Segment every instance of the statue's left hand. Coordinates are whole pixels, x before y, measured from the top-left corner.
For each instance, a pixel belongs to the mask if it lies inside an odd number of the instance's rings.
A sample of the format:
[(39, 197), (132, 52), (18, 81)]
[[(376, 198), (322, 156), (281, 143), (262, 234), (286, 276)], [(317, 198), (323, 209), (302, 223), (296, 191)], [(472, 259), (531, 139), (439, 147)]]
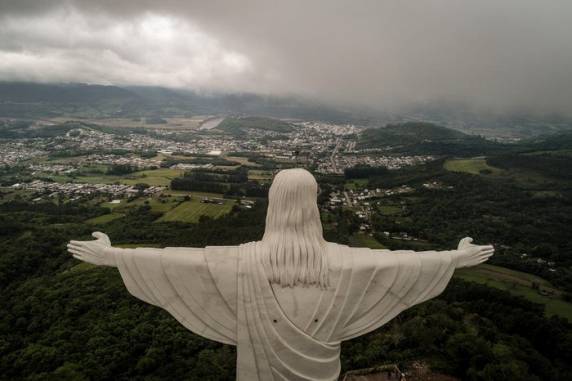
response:
[(98, 265), (114, 266), (112, 255), (109, 249), (111, 249), (111, 243), (109, 238), (106, 234), (99, 232), (95, 232), (91, 234), (97, 240), (91, 241), (71, 241), (67, 246), (69, 251), (73, 256), (75, 258), (91, 264)]

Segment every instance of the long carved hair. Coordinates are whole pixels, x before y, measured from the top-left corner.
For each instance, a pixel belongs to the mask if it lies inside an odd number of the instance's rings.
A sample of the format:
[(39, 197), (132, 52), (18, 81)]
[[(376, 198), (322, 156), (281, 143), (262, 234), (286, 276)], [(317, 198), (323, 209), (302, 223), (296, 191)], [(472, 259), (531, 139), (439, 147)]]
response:
[(311, 173), (303, 169), (289, 169), (280, 171), (275, 177), (269, 192), (269, 204), (267, 214), (265, 231), (262, 241), (262, 261), (270, 282), (292, 287), (298, 284), (328, 287), (328, 267), (326, 250), (317, 202), (318, 185)]

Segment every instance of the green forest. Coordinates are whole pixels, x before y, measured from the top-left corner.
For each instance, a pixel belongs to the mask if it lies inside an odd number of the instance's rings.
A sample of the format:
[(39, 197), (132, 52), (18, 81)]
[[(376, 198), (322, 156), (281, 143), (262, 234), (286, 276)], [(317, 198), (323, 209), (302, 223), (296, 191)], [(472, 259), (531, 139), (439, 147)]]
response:
[[(132, 298), (125, 289), (117, 271), (109, 268), (97, 268), (72, 259), (64, 249), (69, 239), (87, 239), (94, 228), (83, 221), (109, 212), (103, 208), (68, 203), (56, 206), (50, 203), (33, 205), (15, 200), (0, 204), (0, 241), (2, 253), (0, 257), (0, 284), (3, 307), (0, 312), (0, 378), (6, 380), (233, 380), (235, 376), (235, 351), (233, 347), (213, 343), (187, 331), (165, 312)], [(455, 279), (440, 297), (409, 310), (381, 329), (361, 338), (342, 344), (342, 365), (344, 371), (391, 363), (405, 367), (412, 361), (425, 360), (433, 369), (468, 380), (570, 380), (572, 372), (572, 325), (562, 318), (545, 316), (542, 306), (489, 287)], [(231, 213), (216, 220), (204, 216), (195, 224), (176, 222), (156, 222), (160, 215), (147, 205), (129, 209), (125, 216), (97, 227), (109, 234), (114, 244), (125, 243), (154, 246), (195, 246), (235, 244), (260, 238), (263, 232), (266, 203), (261, 199), (254, 208), (247, 210), (233, 209)], [(473, 177), (442, 172), (443, 181), (454, 183), (455, 189), (474, 201), (464, 208), (445, 192), (441, 199), (432, 194), (433, 206), (423, 204), (422, 197), (411, 211), (410, 231), (431, 239), (431, 244), (440, 247), (448, 246), (463, 233), (473, 234), (483, 240), (490, 239), (504, 231), (507, 237), (528, 244), (522, 231), (483, 224), (482, 199), (491, 199), (491, 205), (515, 199), (521, 191), (492, 188)], [(343, 243), (355, 228), (351, 214), (341, 213), (337, 225), (326, 224), (326, 237)], [(512, 214), (525, 207), (540, 212), (549, 207), (553, 213), (564, 213), (570, 205), (549, 203), (525, 204), (517, 199)], [(414, 174), (403, 171), (384, 179), (372, 177), (371, 181), (423, 181), (419, 176), (433, 168), (429, 167)], [(446, 226), (438, 217), (445, 214), (454, 221)], [(561, 225), (544, 231), (566, 232)], [(533, 223), (538, 216), (532, 212), (529, 217)], [(323, 187), (336, 187), (322, 182)]]

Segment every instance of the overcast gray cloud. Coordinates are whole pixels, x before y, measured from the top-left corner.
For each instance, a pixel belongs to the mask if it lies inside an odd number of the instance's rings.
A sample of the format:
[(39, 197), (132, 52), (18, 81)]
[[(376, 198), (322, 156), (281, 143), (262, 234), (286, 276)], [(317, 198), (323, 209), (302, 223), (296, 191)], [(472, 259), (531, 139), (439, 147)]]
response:
[(303, 95), (326, 101), (388, 109), (417, 102), (447, 100), (461, 101), (480, 107), (502, 110), (526, 109), (531, 111), (572, 113), (572, 0), (464, 0), (280, 1), (146, 1), (52, 1), (0, 0), (0, 79), (126, 84), (145, 84), (220, 90)]

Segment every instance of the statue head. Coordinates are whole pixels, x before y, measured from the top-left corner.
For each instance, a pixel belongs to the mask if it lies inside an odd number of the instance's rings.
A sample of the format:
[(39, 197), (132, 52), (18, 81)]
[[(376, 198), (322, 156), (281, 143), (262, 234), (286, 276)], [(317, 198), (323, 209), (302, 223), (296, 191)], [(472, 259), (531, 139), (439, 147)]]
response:
[(269, 203), (266, 220), (266, 227), (262, 241), (264, 250), (263, 261), (270, 281), (285, 286), (294, 286), (298, 284), (309, 285), (314, 284), (325, 288), (328, 283), (328, 267), (320, 215), (317, 204), (318, 185), (311, 173), (303, 169), (289, 169), (280, 171), (275, 177), (269, 192)]

